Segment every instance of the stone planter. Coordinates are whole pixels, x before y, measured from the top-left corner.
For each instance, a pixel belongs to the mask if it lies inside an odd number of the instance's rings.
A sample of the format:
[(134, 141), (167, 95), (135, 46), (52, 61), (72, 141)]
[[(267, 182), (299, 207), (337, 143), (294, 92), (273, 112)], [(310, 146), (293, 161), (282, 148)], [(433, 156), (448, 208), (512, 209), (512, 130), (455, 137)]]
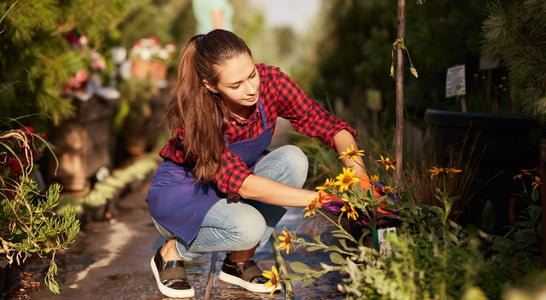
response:
[(128, 155), (135, 156), (140, 156), (144, 154), (147, 150), (147, 139), (146, 130), (149, 125), (151, 118), (151, 114), (144, 114), (140, 115), (129, 116), (126, 120), (122, 131), (123, 147), (125, 151)]
[(154, 149), (157, 145), (158, 139), (161, 134), (162, 130), (166, 129), (166, 121), (165, 116), (167, 109), (167, 104), (170, 91), (169, 87), (163, 87), (165, 88), (160, 88), (158, 97), (151, 101), (150, 105), (151, 109), (151, 113), (150, 120), (147, 125), (146, 132), (146, 149), (149, 151)]
[(125, 119), (119, 136), (118, 145), (116, 151), (115, 160), (116, 166), (123, 166), (131, 162), (145, 154), (153, 150), (156, 146), (158, 139), (165, 127), (165, 120), (166, 106), (169, 90), (168, 88), (160, 88), (158, 95), (148, 103), (146, 103), (146, 108), (138, 112), (130, 112)]
[(61, 123), (56, 130), (52, 140), (59, 165), (56, 171), (55, 161), (50, 161), (49, 171), (51, 180), (60, 183), (63, 187), (63, 191), (84, 192), (89, 188), (90, 180), (101, 167), (112, 168), (112, 149), (111, 134), (112, 118), (119, 94), (114, 97), (110, 94), (85, 94), (73, 95), (73, 103), (76, 109), (76, 113), (74, 117)]
[(472, 184), (474, 195), (465, 213), (468, 222), (477, 222), (480, 218), (483, 206), (487, 200), (491, 200), (495, 208), (497, 219), (495, 231), (504, 231), (508, 223), (508, 209), (510, 197), (519, 187), (513, 178), (522, 168), (530, 169), (538, 166), (539, 162), (538, 139), (539, 128), (534, 119), (524, 116), (465, 112), (456, 112), (428, 109), (425, 113), (425, 121), (428, 127), (424, 143), (435, 153), (438, 163), (448, 163), (448, 152), (460, 153), (467, 160), (476, 161), (476, 178)]

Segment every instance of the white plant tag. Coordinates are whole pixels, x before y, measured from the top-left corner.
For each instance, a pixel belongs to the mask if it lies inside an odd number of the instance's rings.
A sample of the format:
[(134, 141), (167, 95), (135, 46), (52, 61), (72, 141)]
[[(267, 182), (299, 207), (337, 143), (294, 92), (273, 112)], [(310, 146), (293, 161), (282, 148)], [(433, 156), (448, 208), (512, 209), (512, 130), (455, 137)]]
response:
[(373, 231), (373, 235), (374, 245), (375, 249), (379, 251), (381, 255), (386, 256), (392, 253), (392, 247), (388, 241), (387, 242), (386, 237), (390, 234), (396, 234), (396, 227), (388, 227), (390, 228), (386, 228), (378, 229)]

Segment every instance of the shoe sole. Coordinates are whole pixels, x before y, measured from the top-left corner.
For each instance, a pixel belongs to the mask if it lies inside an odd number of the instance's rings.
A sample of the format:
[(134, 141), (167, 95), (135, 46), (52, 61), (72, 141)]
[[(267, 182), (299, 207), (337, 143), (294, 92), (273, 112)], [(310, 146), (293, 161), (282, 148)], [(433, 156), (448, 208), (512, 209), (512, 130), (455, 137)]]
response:
[[(222, 271), (220, 271), (219, 275), (219, 279), (224, 282), (240, 286), (249, 291), (259, 293), (271, 293), (272, 289), (271, 287), (267, 287), (263, 284), (254, 283), (248, 282), (240, 278), (226, 273)], [(282, 290), (280, 286), (277, 286), (275, 290), (276, 291)]]
[(155, 280), (159, 289), (162, 294), (168, 297), (177, 298), (189, 298), (194, 297), (194, 291), (193, 286), (191, 289), (183, 290), (179, 290), (170, 288), (164, 285), (160, 282), (159, 272), (155, 263), (154, 258), (155, 257), (152, 257), (151, 262), (151, 266), (154, 277)]

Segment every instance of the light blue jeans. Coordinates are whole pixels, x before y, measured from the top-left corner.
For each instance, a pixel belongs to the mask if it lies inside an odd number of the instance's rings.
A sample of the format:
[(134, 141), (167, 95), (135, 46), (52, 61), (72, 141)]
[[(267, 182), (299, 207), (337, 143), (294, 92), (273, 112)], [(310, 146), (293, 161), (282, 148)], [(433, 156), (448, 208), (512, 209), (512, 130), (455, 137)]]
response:
[[(284, 207), (246, 199), (235, 200), (231, 199), (220, 199), (208, 212), (195, 239), (188, 245), (177, 238), (176, 243), (176, 248), (182, 259), (189, 260), (209, 252), (227, 252), (251, 249), (259, 244), (262, 246), (267, 242), (274, 228), (286, 211)], [(254, 171), (256, 175), (268, 178), (292, 186), (301, 188), (307, 179), (308, 161), (306, 156), (298, 147), (291, 145), (284, 145), (263, 156), (256, 164)], [(161, 234), (170, 239), (176, 237), (159, 224), (154, 222)]]

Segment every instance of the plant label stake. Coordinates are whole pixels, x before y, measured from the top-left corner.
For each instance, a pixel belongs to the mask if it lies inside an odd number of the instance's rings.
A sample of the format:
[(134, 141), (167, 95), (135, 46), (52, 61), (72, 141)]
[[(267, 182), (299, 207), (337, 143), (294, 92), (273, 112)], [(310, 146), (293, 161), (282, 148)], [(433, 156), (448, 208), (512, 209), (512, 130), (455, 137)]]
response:
[(375, 249), (379, 251), (382, 256), (386, 256), (392, 253), (392, 247), (388, 241), (387, 240), (387, 236), (391, 234), (396, 234), (396, 227), (387, 227), (389, 228), (384, 228), (378, 229), (373, 231), (373, 237), (374, 245)]
[(465, 99), (466, 90), (465, 71), (465, 65), (457, 65), (452, 67), (448, 68), (446, 76), (446, 98), (454, 97), (455, 96), (458, 102), (460, 100), (463, 113), (468, 111), (467, 110)]

